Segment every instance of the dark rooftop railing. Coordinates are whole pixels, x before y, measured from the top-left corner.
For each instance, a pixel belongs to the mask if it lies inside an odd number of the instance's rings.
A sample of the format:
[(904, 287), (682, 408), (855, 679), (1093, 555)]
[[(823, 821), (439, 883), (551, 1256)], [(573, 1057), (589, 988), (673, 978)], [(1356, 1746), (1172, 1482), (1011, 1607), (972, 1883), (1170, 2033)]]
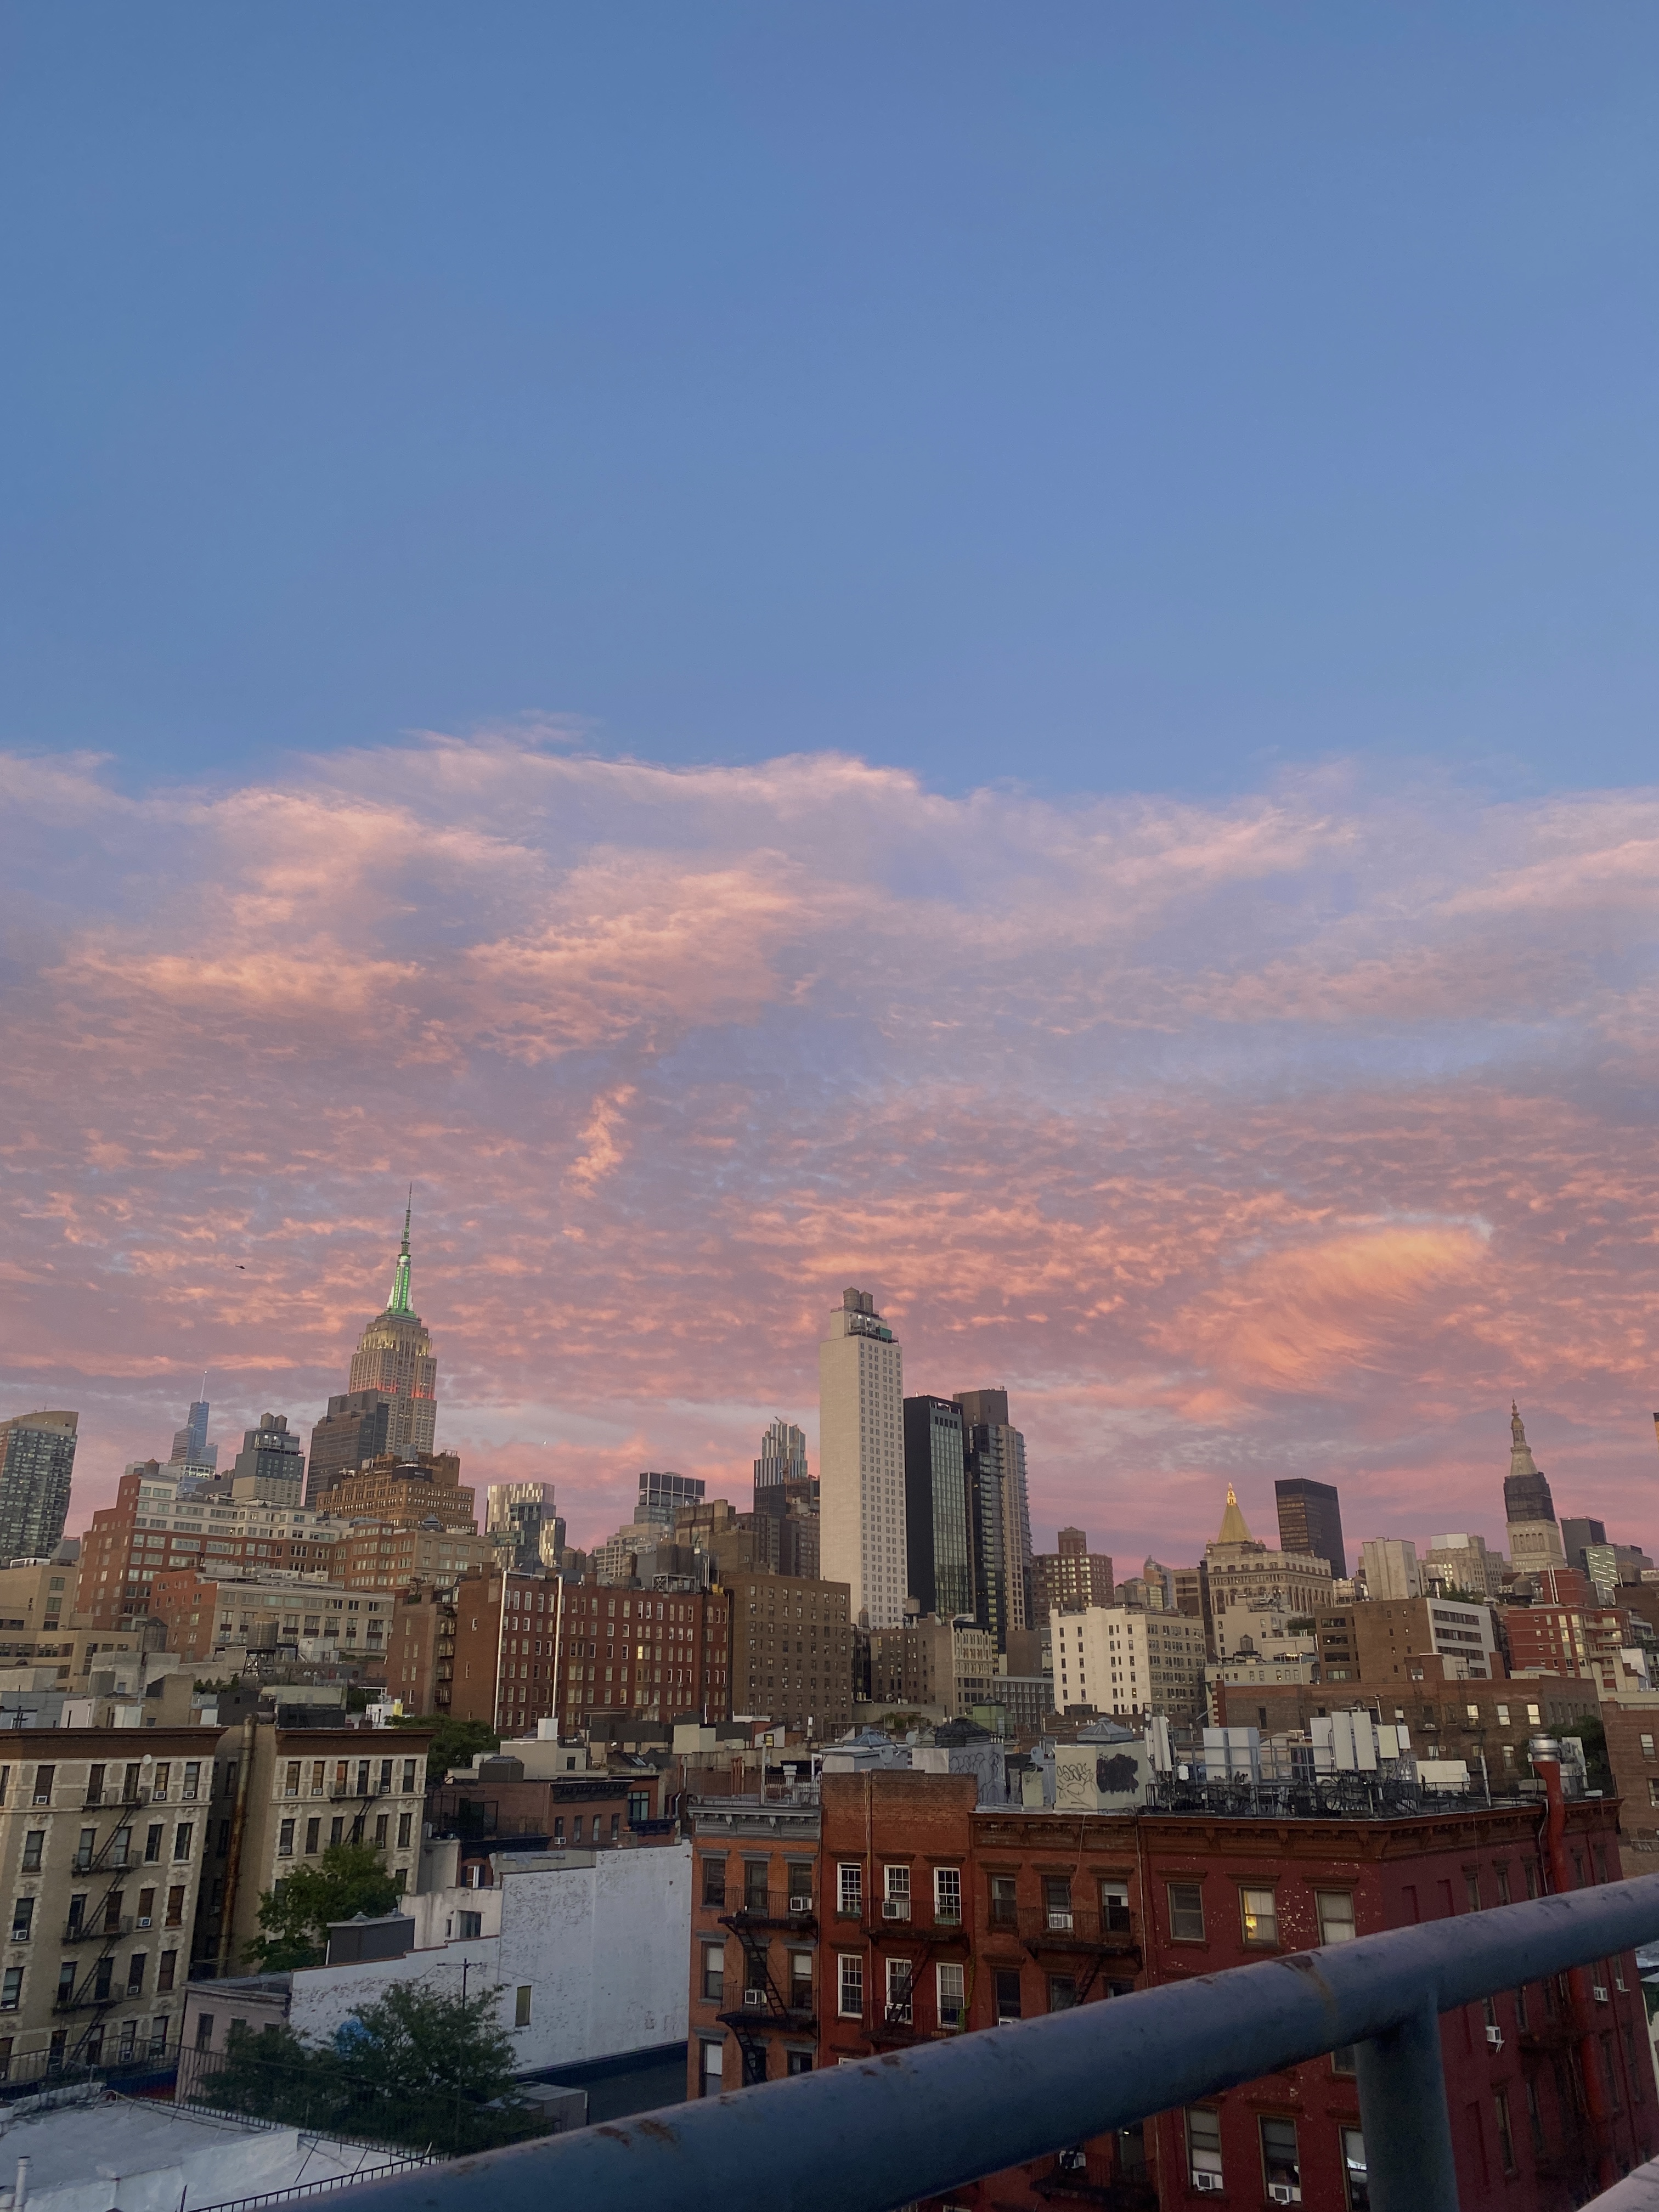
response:
[(416, 2179), (368, 2186), (362, 2212), (473, 2212), (486, 2196), (493, 2212), (544, 2212), (548, 2204), (604, 2203), (607, 2212), (720, 2212), (763, 2200), (771, 2212), (886, 2212), (1352, 2045), (1373, 2212), (1456, 2212), (1457, 2198), (1437, 2014), (1659, 1939), (1659, 1874), (1376, 1935), (786, 2079), (428, 2170)]

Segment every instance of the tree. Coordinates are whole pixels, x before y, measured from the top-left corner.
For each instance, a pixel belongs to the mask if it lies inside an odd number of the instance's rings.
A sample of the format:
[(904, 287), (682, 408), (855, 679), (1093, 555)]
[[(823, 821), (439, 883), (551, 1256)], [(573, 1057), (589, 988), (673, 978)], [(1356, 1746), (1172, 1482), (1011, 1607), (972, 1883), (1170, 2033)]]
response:
[(379, 1853), (366, 1844), (329, 1844), (316, 1868), (301, 1866), (261, 1897), (258, 1917), (263, 1932), (249, 1947), (251, 1957), (262, 1972), (279, 1972), (322, 1964), (325, 1956), (328, 1924), (363, 1914), (374, 1917), (391, 1911), (399, 1894), (396, 1881), (385, 1867)]
[(393, 1726), (433, 1730), (433, 1740), (427, 1754), (427, 1772), (429, 1784), (441, 1781), (453, 1767), (468, 1765), (478, 1753), (496, 1751), (501, 1738), (483, 1722), (435, 1715), (422, 1717), (403, 1717), (393, 1722)]
[(190, 2097), (216, 2107), (353, 2137), (432, 2148), (449, 2154), (490, 2148), (545, 2129), (547, 2121), (514, 2097), (512, 2040), (494, 2018), (500, 1991), (491, 1988), (464, 1999), (458, 1994), (440, 1994), (423, 1984), (399, 1984), (343, 2025), (330, 2045), (308, 2042), (286, 2025), (269, 2026), (257, 2033), (233, 2023), (224, 2059), (191, 2078)]

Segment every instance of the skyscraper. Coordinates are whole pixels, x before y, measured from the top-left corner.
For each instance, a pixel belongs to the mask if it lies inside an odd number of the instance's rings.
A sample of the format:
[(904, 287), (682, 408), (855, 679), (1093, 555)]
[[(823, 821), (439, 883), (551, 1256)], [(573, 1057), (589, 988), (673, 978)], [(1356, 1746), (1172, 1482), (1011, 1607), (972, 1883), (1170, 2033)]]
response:
[(511, 1571), (537, 1572), (544, 1566), (557, 1566), (557, 1552), (554, 1484), (543, 1481), (523, 1481), (487, 1486), (485, 1532), (494, 1544), (505, 1568)]
[(761, 1492), (810, 1480), (806, 1440), (805, 1431), (777, 1416), (763, 1435), (760, 1456), (753, 1462), (754, 1485), (757, 1505), (762, 1504)]
[(1277, 1480), (1274, 1486), (1281, 1549), (1286, 1554), (1322, 1559), (1329, 1565), (1334, 1578), (1346, 1579), (1347, 1574), (1339, 1494), (1336, 1486), (1304, 1478)]
[(1032, 1560), (1024, 1436), (1010, 1424), (1006, 1389), (990, 1389), (957, 1393), (954, 1401), (963, 1410), (969, 1494), (977, 1516), (975, 1565), (978, 1622), (995, 1638), (998, 1650), (1006, 1651), (1008, 1630), (1026, 1628), (1033, 1622)]
[(305, 1461), (298, 1435), (289, 1432), (286, 1415), (263, 1414), (257, 1427), (245, 1431), (242, 1449), (237, 1455), (231, 1471), (231, 1493), (237, 1499), (298, 1508), (301, 1501)]
[(174, 1433), (169, 1466), (186, 1468), (192, 1474), (212, 1473), (216, 1466), (217, 1447), (208, 1443), (207, 1433), (210, 1408), (205, 1395), (207, 1377), (204, 1374), (201, 1398), (191, 1403), (185, 1425)]
[(392, 1291), (386, 1308), (365, 1327), (349, 1367), (349, 1394), (379, 1389), (391, 1401), (385, 1449), (401, 1461), (434, 1450), (436, 1368), (429, 1334), (411, 1305), (410, 1235), (411, 1201), (405, 1220)]
[(902, 1402), (904, 1480), (908, 1591), (924, 1615), (933, 1613), (946, 1620), (975, 1614), (972, 1528), (964, 1453), (963, 1409), (953, 1401), (923, 1395), (905, 1398)]
[(872, 1628), (901, 1627), (908, 1589), (904, 1490), (902, 1352), (868, 1293), (849, 1287), (819, 1346), (820, 1419), (821, 1571), (824, 1578), (849, 1584), (853, 1620)]
[(680, 1509), (702, 1504), (707, 1486), (703, 1479), (687, 1477), (673, 1472), (651, 1470), (640, 1473), (635, 1527), (659, 1528), (672, 1534)]
[(326, 1413), (313, 1425), (311, 1436), (306, 1496), (307, 1506), (314, 1510), (347, 1475), (367, 1462), (387, 1455), (393, 1401), (381, 1389), (364, 1389), (334, 1395), (328, 1399)]
[(1512, 1400), (1511, 1416), (1512, 1444), (1510, 1470), (1504, 1483), (1508, 1539), (1512, 1565), (1517, 1571), (1565, 1565), (1565, 1553), (1547, 1480), (1535, 1464), (1516, 1404)]
[(72, 1411), (43, 1411), (14, 1417), (0, 1424), (0, 1565), (18, 1558), (49, 1558), (62, 1538), (68, 1509), (76, 1448), (78, 1414)]

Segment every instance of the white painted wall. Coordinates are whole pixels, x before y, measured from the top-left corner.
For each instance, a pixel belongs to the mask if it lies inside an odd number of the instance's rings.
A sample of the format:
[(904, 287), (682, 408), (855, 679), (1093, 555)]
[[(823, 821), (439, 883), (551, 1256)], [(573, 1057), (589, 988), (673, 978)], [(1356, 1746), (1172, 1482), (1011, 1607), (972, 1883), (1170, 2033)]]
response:
[[(424, 1983), (447, 1994), (460, 1994), (463, 1964), (469, 1994), (499, 1986), (497, 2018), (512, 2038), (520, 2072), (617, 2056), (684, 2039), (687, 2034), (692, 1875), (692, 1848), (690, 1844), (593, 1853), (496, 1855), (495, 1890), (453, 1892), (456, 1909), (498, 1908), (500, 1935), (444, 1942), (441, 1937), (449, 1905), (441, 1895), (404, 1899), (427, 1919), (434, 1944), (398, 1959), (301, 1971), (295, 1972), (289, 2021), (301, 2034), (323, 2041), (395, 1984)], [(516, 2025), (517, 1990), (531, 1990), (529, 2025)]]

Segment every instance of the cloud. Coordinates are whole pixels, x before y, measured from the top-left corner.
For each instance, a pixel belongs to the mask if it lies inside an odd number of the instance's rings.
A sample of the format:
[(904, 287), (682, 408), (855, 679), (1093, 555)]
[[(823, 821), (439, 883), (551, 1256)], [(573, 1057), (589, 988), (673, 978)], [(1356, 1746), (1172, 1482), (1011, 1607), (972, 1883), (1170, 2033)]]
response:
[(477, 1480), (551, 1474), (579, 1538), (622, 1519), (639, 1465), (674, 1464), (740, 1495), (758, 1431), (780, 1409), (814, 1427), (817, 1336), (845, 1282), (872, 1288), (899, 1328), (913, 1389), (1007, 1382), (1029, 1434), (1038, 1528), (1075, 1519), (1122, 1553), (1191, 1554), (1231, 1478), (1268, 1528), (1277, 1473), (1336, 1479), (1353, 1533), (1424, 1534), (1449, 1517), (1497, 1537), (1510, 1393), (1522, 1395), (1562, 1499), (1647, 1538), (1652, 1322), (1659, 1217), (1652, 1118), (1659, 796), (1590, 794), (1496, 807), (1443, 785), (1377, 789), (1338, 769), (1209, 806), (1156, 798), (1052, 804), (1012, 787), (949, 798), (849, 755), (791, 756), (744, 768), (670, 769), (517, 731), (343, 754), (243, 788), (117, 793), (94, 757), (0, 761), (9, 829), (0, 1142), (5, 1410), (46, 1401), (84, 1409), (78, 1514), (107, 1497), (123, 1462), (164, 1444), (205, 1366), (226, 1436), (269, 1407), (306, 1420), (341, 1383), (356, 1331), (384, 1296), (404, 1182), (416, 1181), (416, 1288), (441, 1356), (441, 1425)]

